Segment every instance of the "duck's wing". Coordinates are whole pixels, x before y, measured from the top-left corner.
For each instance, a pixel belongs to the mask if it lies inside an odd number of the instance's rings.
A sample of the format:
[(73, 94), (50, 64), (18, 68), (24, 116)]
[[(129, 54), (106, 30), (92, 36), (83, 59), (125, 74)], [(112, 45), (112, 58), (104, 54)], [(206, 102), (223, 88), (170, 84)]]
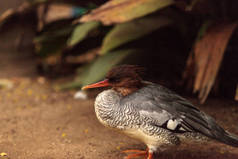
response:
[(204, 113), (195, 107), (188, 101), (175, 93), (166, 88), (159, 85), (149, 84), (149, 85), (132, 94), (125, 99), (125, 101), (130, 101), (131, 103), (139, 113), (142, 116), (151, 119), (152, 123), (157, 126), (162, 127), (169, 130), (173, 132), (181, 133), (188, 132), (198, 132), (206, 136), (224, 143), (228, 144), (232, 146), (238, 146), (238, 138), (231, 134), (227, 132), (216, 123), (214, 119)]

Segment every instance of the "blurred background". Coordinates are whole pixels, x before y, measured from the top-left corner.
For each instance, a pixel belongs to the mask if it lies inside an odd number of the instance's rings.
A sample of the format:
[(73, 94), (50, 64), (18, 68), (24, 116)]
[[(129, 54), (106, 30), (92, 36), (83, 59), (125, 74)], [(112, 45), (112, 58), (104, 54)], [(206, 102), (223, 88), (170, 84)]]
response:
[(1, 4), (0, 13), (0, 29), (1, 33), (0, 40), (1, 67), (8, 69), (17, 65), (16, 70), (8, 72), (2, 76), (18, 75), (18, 69), (23, 69), (19, 74), (34, 73), (53, 79), (64, 77), (75, 77), (74, 80), (68, 81), (58, 87), (58, 89), (64, 89), (79, 88), (83, 85), (98, 81), (103, 78), (107, 71), (116, 64), (137, 64), (147, 68), (147, 79), (161, 83), (171, 88), (197, 95), (202, 104), (209, 94), (237, 99), (238, 72), (235, 68), (238, 62), (237, 47), (237, 38), (238, 34), (236, 30), (238, 14), (236, 7), (238, 5), (237, 1), (211, 0), (207, 1), (201, 0), (177, 0), (156, 1), (150, 0), (128, 1), (124, 0), (116, 1), (97, 0), (85, 1), (70, 0), (65, 1), (55, 0), (21, 0), (17, 1), (11, 0), (9, 2)]
[[(233, 132), (238, 132), (237, 122), (238, 80), (238, 0), (232, 0), (98, 0), (9, 0), (0, 2), (0, 108), (1, 112), (0, 123), (4, 129), (0, 130), (0, 158), (6, 154), (16, 158), (21, 155), (26, 158), (87, 158), (87, 155), (102, 155), (89, 157), (96, 158), (120, 156), (119, 152), (112, 152), (126, 146), (128, 141), (136, 147), (142, 147), (137, 143), (122, 137), (118, 140), (117, 135), (100, 128), (93, 112), (93, 99), (86, 100), (89, 92), (75, 92), (83, 86), (103, 79), (105, 75), (113, 66), (123, 64), (133, 64), (142, 66), (146, 68), (146, 74), (144, 79), (161, 84), (187, 97), (212, 115)], [(224, 145), (216, 154), (216, 158), (234, 158), (236, 151), (223, 155), (229, 151)], [(190, 158), (201, 158), (200, 147), (191, 155), (188, 151), (176, 154)], [(214, 156), (214, 148), (203, 147), (210, 152), (204, 153), (204, 158)], [(102, 140), (113, 142), (94, 150)], [(34, 143), (48, 145), (41, 150)], [(55, 151), (47, 152), (49, 147)], [(80, 102), (72, 98), (74, 95)], [(104, 133), (109, 133), (105, 139)]]

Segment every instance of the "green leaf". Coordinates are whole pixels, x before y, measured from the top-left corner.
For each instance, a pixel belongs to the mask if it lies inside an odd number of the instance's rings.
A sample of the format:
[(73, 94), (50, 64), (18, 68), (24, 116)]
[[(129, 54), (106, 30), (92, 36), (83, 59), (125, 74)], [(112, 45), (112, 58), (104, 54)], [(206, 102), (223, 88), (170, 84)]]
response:
[[(60, 21), (56, 22), (55, 22), (44, 28), (42, 32), (38, 36), (34, 38), (34, 42), (36, 45), (36, 50), (37, 54), (43, 57), (46, 57), (52, 54), (59, 53), (61, 53), (66, 46), (68, 38), (72, 32), (73, 28), (71, 25), (63, 25), (63, 27), (59, 27), (59, 23)], [(54, 29), (57, 28), (58, 26), (58, 29)]]
[(210, 20), (206, 20), (202, 25), (199, 30), (198, 33), (197, 37), (197, 41), (201, 39), (205, 34), (207, 30), (209, 27), (210, 26), (212, 25), (212, 21)]
[(72, 46), (78, 43), (84, 39), (86, 38), (90, 31), (91, 31), (98, 27), (101, 24), (98, 22), (87, 22), (89, 23), (78, 24), (75, 28), (72, 34), (67, 43), (68, 46)]
[(58, 30), (52, 30), (46, 31), (35, 37), (34, 40), (35, 43), (40, 43), (53, 41), (57, 41), (57, 39), (63, 37), (67, 37), (68, 39), (68, 37), (71, 33), (73, 29), (71, 26), (67, 26), (63, 28), (61, 28)]
[(97, 81), (104, 78), (107, 72), (114, 66), (120, 62), (126, 57), (130, 54), (135, 52), (135, 50), (131, 49), (127, 49), (129, 50), (121, 50), (109, 53), (103, 56), (101, 56), (94, 61), (87, 70), (84, 70), (80, 76), (82, 84), (83, 85), (89, 84)]
[(44, 57), (46, 57), (53, 54), (61, 53), (65, 47), (66, 39), (64, 38), (63, 38), (53, 41), (45, 42), (38, 44), (36, 44), (36, 52), (39, 56)]
[(80, 68), (78, 77), (77, 77), (76, 81), (67, 84), (59, 87), (59, 89), (66, 89), (78, 87), (86, 85), (92, 83), (96, 82), (104, 78), (107, 72), (114, 66), (118, 64), (128, 56), (138, 51), (134, 49), (128, 49), (126, 50), (118, 50), (99, 57), (96, 60), (89, 64)]
[(121, 23), (129, 21), (149, 14), (166, 7), (174, 3), (174, 1), (172, 0), (111, 0), (106, 3), (100, 7), (94, 10), (90, 13), (82, 17), (82, 18), (78, 20), (82, 22), (96, 21), (100, 21), (104, 24), (108, 24), (106, 25), (117, 23)]
[(122, 45), (142, 37), (160, 28), (168, 25), (172, 22), (169, 18), (156, 15), (158, 16), (152, 16), (146, 17), (129, 22), (121, 24), (117, 24), (107, 35), (104, 39), (102, 47), (100, 54), (104, 54), (111, 50), (112, 50)]

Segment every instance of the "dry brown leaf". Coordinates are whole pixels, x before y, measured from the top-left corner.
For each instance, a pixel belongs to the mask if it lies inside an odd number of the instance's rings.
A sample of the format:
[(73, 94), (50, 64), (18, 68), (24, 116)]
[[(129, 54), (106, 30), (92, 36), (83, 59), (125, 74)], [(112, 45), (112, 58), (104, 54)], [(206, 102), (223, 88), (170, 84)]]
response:
[(96, 21), (100, 21), (105, 24), (107, 25), (115, 23), (120, 23), (128, 21), (143, 16), (170, 5), (173, 4), (173, 0), (111, 0), (100, 7), (94, 10), (90, 13), (84, 16), (78, 20), (76, 21), (83, 22)]
[(238, 83), (236, 89), (235, 100), (237, 100), (238, 102)]
[(213, 25), (209, 27), (209, 28), (201, 40), (197, 41), (197, 42), (194, 47), (193, 52), (193, 56), (191, 53), (188, 59), (187, 66), (185, 74), (185, 79), (186, 77), (190, 73), (191, 75), (191, 68), (193, 68), (193, 74), (195, 74), (194, 85), (194, 92), (198, 92), (199, 90), (199, 98), (202, 104), (205, 101), (213, 85), (216, 78), (217, 74), (218, 71), (223, 58), (224, 53), (230, 37), (231, 37), (232, 33), (235, 29), (237, 25), (237, 23), (221, 23), (219, 24)]
[(85, 63), (90, 62), (97, 56), (100, 49), (101, 48), (95, 48), (93, 49), (92, 49), (85, 53), (81, 55), (77, 56), (70, 56), (66, 57), (66, 62), (69, 63), (74, 64)]
[(28, 2), (24, 2), (24, 3), (17, 8), (18, 9), (13, 9), (11, 8), (7, 10), (0, 15), (0, 25), (4, 23), (5, 20), (16, 14), (23, 13), (24, 11), (26, 12), (29, 8), (30, 10), (31, 6)]
[(13, 9), (9, 9), (4, 12), (4, 13), (0, 15), (0, 22), (4, 21), (6, 19), (11, 16), (14, 12), (14, 10)]

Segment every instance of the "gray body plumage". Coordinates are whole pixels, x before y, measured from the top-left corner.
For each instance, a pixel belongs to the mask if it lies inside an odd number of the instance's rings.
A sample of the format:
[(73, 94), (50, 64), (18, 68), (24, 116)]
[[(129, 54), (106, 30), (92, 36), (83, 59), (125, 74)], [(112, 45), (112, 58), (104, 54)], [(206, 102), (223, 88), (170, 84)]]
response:
[(148, 146), (150, 152), (156, 151), (160, 146), (167, 145), (178, 145), (181, 139), (207, 140), (209, 138), (234, 146), (238, 146), (238, 139), (224, 130), (210, 117), (193, 106), (190, 102), (164, 87), (151, 83), (146, 82), (146, 86), (131, 94), (124, 97), (112, 89), (104, 91), (97, 96), (95, 103), (95, 110), (97, 117), (102, 124), (108, 127), (118, 129), (132, 137), (140, 140)]

